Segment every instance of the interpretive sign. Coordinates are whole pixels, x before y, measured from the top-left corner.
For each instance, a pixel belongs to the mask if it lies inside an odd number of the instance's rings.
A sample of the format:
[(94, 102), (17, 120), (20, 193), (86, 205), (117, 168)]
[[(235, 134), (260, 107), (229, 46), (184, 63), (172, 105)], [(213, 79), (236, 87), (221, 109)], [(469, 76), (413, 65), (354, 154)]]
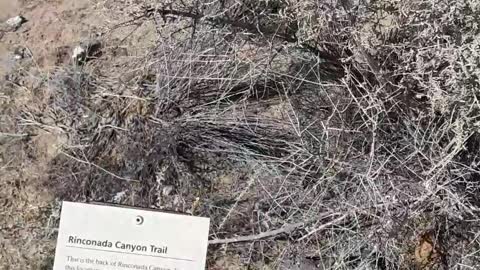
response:
[(62, 207), (59, 232), (57, 242), (54, 270), (196, 270), (205, 269), (205, 265), (208, 242), (209, 219), (140, 209), (81, 203), (63, 202)]

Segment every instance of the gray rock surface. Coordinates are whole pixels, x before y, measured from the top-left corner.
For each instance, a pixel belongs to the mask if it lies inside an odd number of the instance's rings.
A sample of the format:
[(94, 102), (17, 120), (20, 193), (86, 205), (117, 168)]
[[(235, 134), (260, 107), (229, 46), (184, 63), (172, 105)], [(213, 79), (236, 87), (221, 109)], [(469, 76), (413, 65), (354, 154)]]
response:
[(26, 22), (26, 20), (24, 17), (20, 16), (16, 16), (9, 19), (5, 22), (6, 25), (8, 30), (10, 31), (14, 31), (21, 27), (22, 24)]

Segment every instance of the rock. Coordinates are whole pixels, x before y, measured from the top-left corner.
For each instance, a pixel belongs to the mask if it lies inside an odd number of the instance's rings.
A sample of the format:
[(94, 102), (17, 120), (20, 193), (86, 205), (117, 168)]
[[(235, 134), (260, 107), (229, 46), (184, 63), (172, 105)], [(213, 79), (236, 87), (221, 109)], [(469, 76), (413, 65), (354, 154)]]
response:
[(24, 59), (24, 58), (29, 56), (28, 50), (26, 48), (22, 47), (18, 47), (14, 50), (13, 54), (13, 58), (16, 60), (20, 60)]
[(101, 45), (100, 41), (96, 40), (92, 40), (94, 41), (82, 42), (81, 44), (74, 48), (72, 55), (72, 58), (76, 64), (82, 64), (87, 61), (100, 56), (101, 54)]
[(72, 58), (76, 63), (81, 62), (85, 60), (86, 56), (86, 49), (84, 48), (80, 45), (80, 46), (75, 47), (73, 51)]
[(22, 24), (26, 22), (26, 20), (24, 17), (20, 16), (16, 16), (9, 19), (5, 22), (7, 26), (8, 26), (10, 31), (14, 31), (18, 29)]

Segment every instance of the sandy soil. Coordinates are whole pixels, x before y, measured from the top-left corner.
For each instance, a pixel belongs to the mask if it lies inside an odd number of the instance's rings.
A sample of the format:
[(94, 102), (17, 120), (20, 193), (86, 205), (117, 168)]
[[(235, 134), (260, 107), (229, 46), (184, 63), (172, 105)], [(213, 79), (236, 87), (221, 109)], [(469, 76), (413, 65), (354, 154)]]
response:
[[(58, 62), (58, 49), (75, 43), (83, 33), (91, 28), (87, 23), (78, 23), (86, 18), (82, 11), (90, 5), (87, 0), (73, 1), (31, 1), (1, 0), (0, 5), (0, 21), (3, 22), (9, 18), (18, 15), (24, 16), (28, 21), (16, 31), (3, 33), (0, 43), (0, 75), (2, 88), (0, 106), (3, 115), (0, 132), (0, 182), (2, 186), (0, 193), (0, 229), (0, 269), (50, 269), (54, 247), (55, 226), (52, 222), (55, 212), (56, 202), (43, 183), (47, 178), (47, 164), (56, 154), (59, 143), (57, 136), (40, 130), (36, 135), (28, 138), (17, 132), (15, 114), (24, 106), (35, 106), (39, 105), (32, 87), (39, 78)], [(13, 52), (20, 47), (25, 48), (31, 53), (31, 60), (14, 61)], [(9, 76), (23, 76), (24, 87), (20, 89), (4, 80)]]
[(68, 55), (67, 49), (78, 42), (82, 38), (93, 34), (102, 21), (102, 17), (97, 14), (100, 10), (94, 8), (89, 0), (66, 0), (64, 1), (14, 1), (8, 4), (0, 16), (3, 22), (7, 18), (19, 14), (25, 17), (27, 21), (21, 28), (14, 32), (7, 32), (2, 39), (2, 45), (0, 58), (10, 63), (6, 69), (7, 72), (12, 70), (11, 53), (16, 47), (21, 46), (26, 48), (31, 51), (32, 57), (36, 66), (42, 70), (46, 70), (65, 61), (64, 57)]
[[(14, 32), (0, 31), (0, 186), (0, 269), (51, 269), (55, 242), (55, 221), (58, 214), (58, 204), (52, 194), (46, 187), (48, 163), (58, 154), (58, 150), (65, 141), (65, 136), (54, 132), (37, 129), (33, 136), (23, 136), (17, 124), (17, 117), (24, 107), (34, 107), (40, 110), (46, 101), (41, 82), (53, 72), (55, 68), (71, 64), (71, 52), (80, 42), (94, 38), (107, 31), (123, 19), (124, 10), (115, 10), (115, 1), (65, 0), (0, 0), (0, 23), (14, 16), (21, 15), (28, 21)], [(131, 46), (141, 49), (144, 43), (141, 38), (155, 32), (153, 27), (142, 26), (137, 36), (128, 41), (139, 46)], [(24, 48), (28, 55), (23, 60), (14, 60), (14, 51), (19, 48)], [(125, 37), (128, 29), (123, 29), (112, 34), (112, 39)]]

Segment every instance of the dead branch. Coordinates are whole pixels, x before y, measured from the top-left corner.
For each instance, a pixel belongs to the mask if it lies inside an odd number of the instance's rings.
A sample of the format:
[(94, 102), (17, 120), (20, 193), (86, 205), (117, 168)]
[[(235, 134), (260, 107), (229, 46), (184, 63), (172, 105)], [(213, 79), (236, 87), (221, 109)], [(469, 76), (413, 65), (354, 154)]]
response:
[(340, 222), (346, 218), (349, 215), (345, 214), (340, 217), (336, 219), (321, 225), (300, 238), (298, 241), (301, 241), (305, 239), (311, 235), (324, 229), (328, 227), (336, 224)]
[(292, 232), (304, 226), (305, 225), (304, 221), (299, 223), (289, 224), (282, 227), (282, 228), (265, 232), (260, 233), (255, 235), (243, 236), (225, 239), (214, 239), (209, 241), (209, 245), (227, 244), (232, 243), (244, 242), (255, 241), (267, 238), (273, 237), (280, 234), (287, 234)]

